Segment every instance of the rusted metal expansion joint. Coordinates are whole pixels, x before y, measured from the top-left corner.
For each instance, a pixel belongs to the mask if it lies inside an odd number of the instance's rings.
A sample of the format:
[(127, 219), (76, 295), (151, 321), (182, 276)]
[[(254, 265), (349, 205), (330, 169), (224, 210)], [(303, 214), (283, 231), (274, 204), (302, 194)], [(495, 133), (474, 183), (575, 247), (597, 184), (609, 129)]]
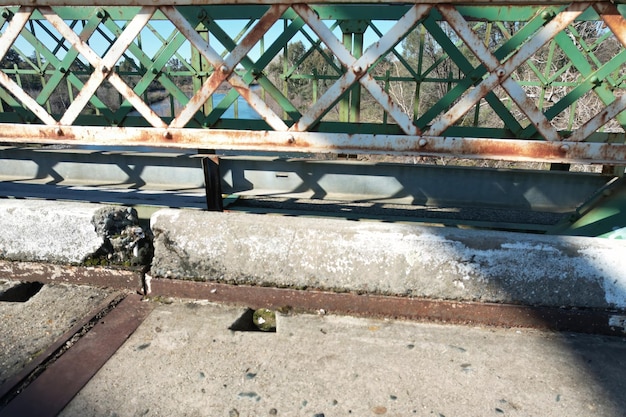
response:
[(0, 279), (54, 283), (71, 283), (124, 289), (151, 297), (170, 297), (207, 300), (213, 302), (241, 305), (255, 309), (266, 308), (299, 312), (318, 312), (322, 310), (327, 313), (353, 315), (367, 317), (383, 317), (464, 325), (468, 324), (503, 327), (522, 327), (620, 336), (624, 336), (626, 329), (619, 325), (625, 317), (626, 312), (601, 310), (546, 307), (440, 300), (364, 294), (237, 285), (211, 282), (200, 282), (146, 277), (150, 282), (144, 282), (142, 271), (115, 270), (104, 268), (82, 267), (63, 267), (46, 264), (0, 261)]

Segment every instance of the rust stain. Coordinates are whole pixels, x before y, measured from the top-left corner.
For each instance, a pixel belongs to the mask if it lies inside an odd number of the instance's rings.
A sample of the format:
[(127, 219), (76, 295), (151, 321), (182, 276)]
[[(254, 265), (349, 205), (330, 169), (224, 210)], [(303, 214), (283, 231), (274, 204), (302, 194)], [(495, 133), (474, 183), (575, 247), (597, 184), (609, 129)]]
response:
[[(314, 290), (301, 290), (216, 283), (153, 278), (151, 282), (151, 296), (161, 296), (204, 300), (243, 305), (254, 309), (261, 308), (315, 312), (322, 310), (328, 313), (372, 317), (384, 317), (458, 324), (477, 324), (490, 326), (525, 327), (623, 336), (622, 329), (611, 327), (608, 321), (616, 312), (600, 310), (587, 310), (443, 300), (437, 300), (386, 295), (364, 295)], [(79, 267), (35, 263), (0, 261), (0, 278), (12, 280), (46, 282), (60, 282), (118, 288), (136, 292), (142, 288), (139, 271), (117, 270), (105, 268)]]
[(323, 310), (327, 313), (372, 317), (384, 317), (458, 324), (477, 324), (490, 326), (523, 327), (604, 334), (623, 335), (620, 329), (609, 326), (608, 320), (614, 313), (606, 311), (578, 310), (558, 308), (439, 300), (378, 295), (361, 295), (349, 293), (338, 293), (310, 290), (299, 290), (224, 284), (211, 282), (197, 282), (154, 278), (151, 282), (152, 296), (165, 296), (196, 299), (206, 299), (210, 301), (240, 304), (254, 309), (261, 308), (316, 312)]
[(595, 3), (593, 7), (600, 15), (603, 20), (615, 35), (624, 47), (626, 47), (626, 21), (623, 16), (619, 12), (615, 4), (608, 2), (602, 2), (600, 3)]
[[(164, 128), (135, 128), (23, 125), (5, 124), (0, 131), (0, 139), (6, 142), (23, 142), (106, 145), (127, 145), (148, 144), (152, 146), (175, 146), (183, 148), (204, 148), (242, 150), (345, 153), (382, 153), (404, 155), (442, 156), (529, 161), (619, 163), (626, 159), (626, 144), (589, 143), (572, 140), (557, 141), (450, 137), (405, 135), (334, 134), (330, 133), (255, 131), (208, 129)], [(241, 92), (244, 96), (254, 93), (242, 87)], [(58, 128), (64, 133), (59, 137)]]
[(464, 142), (462, 149), (463, 154), (485, 155), (514, 156), (518, 157), (522, 156), (527, 158), (540, 160), (564, 158), (567, 154), (561, 147), (555, 146), (549, 143), (536, 143), (532, 146), (514, 141), (509, 142), (505, 141), (478, 141), (474, 142)]

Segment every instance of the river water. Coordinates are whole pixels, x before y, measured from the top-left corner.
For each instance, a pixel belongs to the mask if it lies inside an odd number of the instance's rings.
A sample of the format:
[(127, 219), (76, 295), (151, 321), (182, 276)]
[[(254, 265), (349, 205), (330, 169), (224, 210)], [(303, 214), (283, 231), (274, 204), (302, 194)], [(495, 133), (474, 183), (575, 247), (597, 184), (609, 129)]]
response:
[[(257, 112), (253, 109), (245, 99), (240, 96), (226, 111), (222, 116), (222, 118), (229, 119), (237, 118), (238, 119), (261, 119)], [(151, 107), (160, 117), (171, 117), (171, 104), (169, 98), (158, 102), (152, 103)], [(217, 106), (226, 95), (222, 93), (216, 93), (211, 96), (213, 107)], [(181, 106), (176, 102), (175, 112), (179, 112), (181, 110)], [(139, 116), (138, 112), (134, 111), (129, 113), (130, 116)]]

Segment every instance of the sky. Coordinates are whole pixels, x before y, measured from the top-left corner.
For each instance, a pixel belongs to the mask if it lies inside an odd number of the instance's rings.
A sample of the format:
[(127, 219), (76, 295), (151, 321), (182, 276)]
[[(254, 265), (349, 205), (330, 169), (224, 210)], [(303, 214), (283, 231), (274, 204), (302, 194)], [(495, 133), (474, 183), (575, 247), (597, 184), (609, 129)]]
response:
[[(175, 28), (169, 21), (152, 21), (151, 24), (157, 35), (147, 28), (141, 32), (141, 46), (148, 56), (153, 57), (158, 50), (163, 44), (163, 39), (167, 38)], [(231, 20), (217, 22), (233, 38), (245, 27), (247, 20)], [(111, 43), (101, 35), (96, 33), (90, 38), (89, 43), (92, 48), (99, 56), (103, 55)], [(283, 22), (279, 20), (266, 34), (264, 40), (266, 49), (283, 32)], [(54, 48), (58, 42), (48, 35), (44, 29), (36, 27), (35, 36), (50, 49)], [(33, 55), (34, 47), (21, 35), (13, 45), (27, 56)], [(186, 41), (178, 50), (179, 55), (178, 59), (190, 60), (191, 51), (190, 44)], [(366, 46), (378, 40), (378, 37), (371, 28), (366, 31), (364, 42)], [(225, 49), (212, 35), (209, 43), (218, 53), (222, 53)], [(260, 55), (260, 43), (258, 43), (248, 55), (251, 59), (256, 61)], [(393, 24), (390, 22), (373, 22), (383, 33)], [(302, 41), (307, 46), (311, 45), (304, 35), (298, 33), (290, 42)], [(306, 26), (304, 29), (314, 41), (318, 37)], [(73, 29), (78, 33), (83, 29), (79, 22)], [(61, 59), (66, 53), (61, 49), (56, 55)], [(339, 29), (335, 29), (334, 34), (341, 40), (341, 34)], [(57, 32), (45, 21), (46, 28), (52, 32)], [(107, 36), (114, 37), (107, 31)], [(6, 29), (6, 25), (2, 29), (3, 33)], [(118, 25), (123, 25), (120, 21)], [(66, 41), (66, 46), (70, 45)]]

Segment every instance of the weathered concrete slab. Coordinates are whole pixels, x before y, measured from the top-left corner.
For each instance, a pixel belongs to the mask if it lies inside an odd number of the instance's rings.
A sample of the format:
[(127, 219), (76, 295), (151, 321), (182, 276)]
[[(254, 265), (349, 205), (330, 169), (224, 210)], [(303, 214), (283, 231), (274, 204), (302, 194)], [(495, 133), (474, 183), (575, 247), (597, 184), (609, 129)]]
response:
[(626, 308), (626, 242), (593, 238), (544, 236), (498, 232), (426, 227), (406, 224), (365, 222), (254, 214), (197, 212), (181, 210), (161, 210), (152, 215), (151, 224), (155, 239), (155, 255), (152, 265), (152, 275), (174, 278), (299, 288), (303, 287), (445, 299), (593, 308)]
[(194, 302), (176, 302), (158, 306), (123, 346), (61, 413), (61, 417), (107, 416), (208, 416), (212, 417), (277, 416), (510, 416), (543, 416), (560, 417), (583, 416), (623, 417), (626, 407), (626, 373), (626, 345), (623, 338), (547, 333), (524, 329), (494, 329), (320, 315), (278, 316), (277, 333), (235, 332), (228, 329), (245, 309)]
[(13, 296), (9, 293), (22, 285), (28, 285), (16, 281), (0, 280), (0, 385), (19, 372), (28, 364), (43, 352), (62, 335), (107, 298), (114, 290), (75, 285), (61, 284), (43, 285), (38, 292), (26, 299)]
[(94, 262), (106, 261), (112, 263), (139, 261), (151, 255), (151, 243), (147, 242), (148, 250), (140, 253), (146, 240), (144, 232), (138, 225), (138, 218), (134, 209), (118, 206), (84, 203), (47, 201), (0, 199), (0, 258), (18, 261), (37, 261), (74, 264), (83, 262), (89, 258), (95, 258)]

